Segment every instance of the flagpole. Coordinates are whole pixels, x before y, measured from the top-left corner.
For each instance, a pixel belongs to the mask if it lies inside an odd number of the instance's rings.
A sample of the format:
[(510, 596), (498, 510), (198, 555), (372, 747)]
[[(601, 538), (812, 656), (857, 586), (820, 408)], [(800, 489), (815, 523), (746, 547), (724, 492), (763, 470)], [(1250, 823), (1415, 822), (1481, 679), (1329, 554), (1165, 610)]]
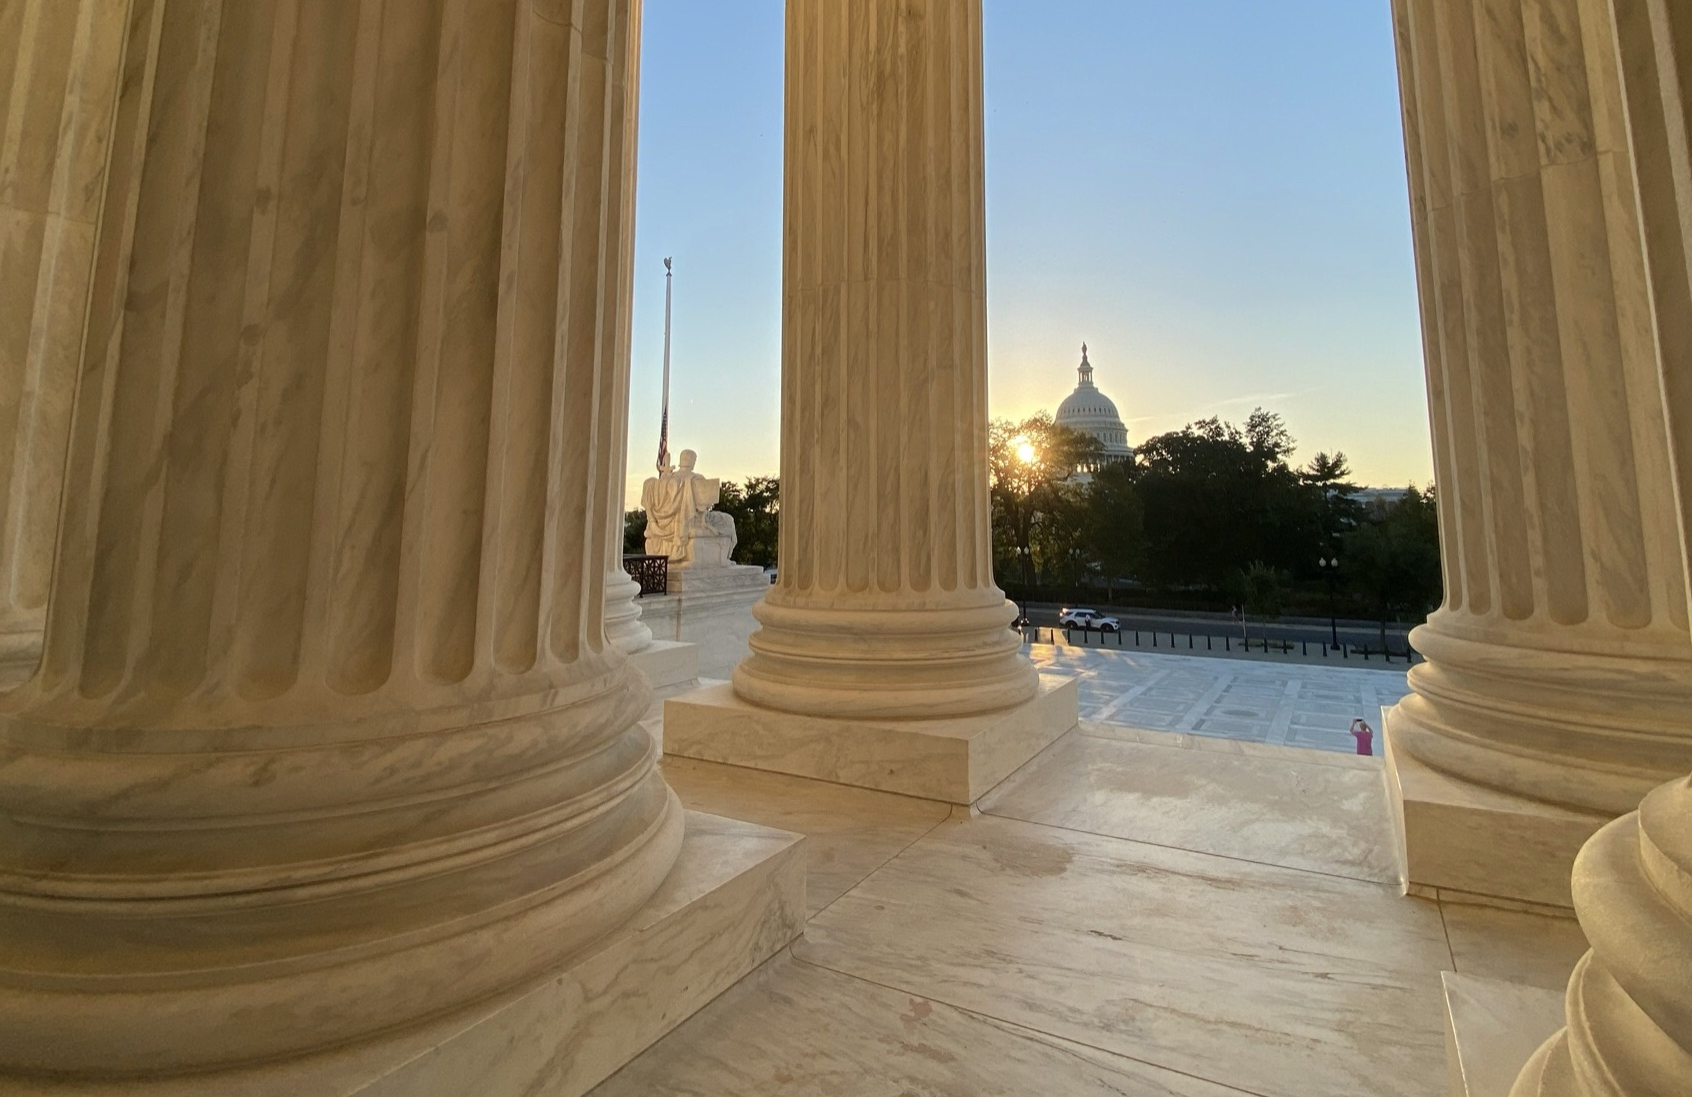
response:
[(666, 471), (669, 463), (668, 442), (668, 420), (670, 393), (671, 359), (671, 333), (673, 294), (673, 279), (672, 258), (664, 258), (666, 272), (666, 293), (661, 422), (658, 456), (658, 468), (660, 472)]

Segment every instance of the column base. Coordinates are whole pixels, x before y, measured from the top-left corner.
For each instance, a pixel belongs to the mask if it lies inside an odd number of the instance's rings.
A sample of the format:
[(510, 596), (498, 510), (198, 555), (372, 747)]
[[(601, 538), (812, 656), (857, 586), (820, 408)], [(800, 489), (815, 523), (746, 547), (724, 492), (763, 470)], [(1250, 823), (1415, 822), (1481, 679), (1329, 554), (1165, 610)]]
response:
[(792, 714), (755, 706), (741, 699), (729, 683), (709, 687), (666, 701), (664, 717), (665, 754), (764, 770), (963, 805), (971, 805), (1078, 723), (1078, 683), (1072, 679), (1042, 675), (1035, 698), (1013, 709), (981, 716), (922, 721), (817, 717)]
[(644, 649), (629, 656), (629, 662), (642, 673), (655, 692), (696, 680), (699, 676), (699, 646), (693, 643), (654, 640)]
[(1443, 971), (1442, 976), (1444, 997), (1449, 1093), (1454, 1097), (1508, 1097), (1525, 1064), (1564, 1024), (1564, 992)]
[(1395, 743), (1396, 708), (1383, 710), (1386, 776), (1392, 806), (1401, 875), (1408, 890), (1433, 888), (1463, 893), (1473, 901), (1526, 902), (1572, 914), (1571, 873), (1580, 848), (1610, 819), (1599, 814), (1576, 811), (1464, 781), (1429, 766)]
[(43, 634), (39, 631), (16, 633), (0, 633), (0, 690), (12, 688), (28, 680), (36, 671), (42, 652)]
[(419, 1028), (305, 1059), (234, 1071), (172, 1079), (85, 1084), (0, 1077), (0, 1094), (14, 1097), (386, 1097), (580, 1097), (799, 936), (806, 920), (804, 838), (748, 823), (689, 812), (681, 858), (656, 896), (624, 927), (545, 980)]

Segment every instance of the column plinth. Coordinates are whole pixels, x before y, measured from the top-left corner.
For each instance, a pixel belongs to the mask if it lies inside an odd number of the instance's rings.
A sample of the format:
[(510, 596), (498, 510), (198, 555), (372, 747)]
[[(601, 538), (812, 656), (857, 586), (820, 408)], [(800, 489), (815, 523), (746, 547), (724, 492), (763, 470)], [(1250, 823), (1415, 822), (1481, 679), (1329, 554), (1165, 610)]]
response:
[(394, 1032), (512, 989), (559, 967), (620, 926), (658, 890), (682, 848), (683, 816), (640, 720), (651, 694), (604, 637), (609, 501), (621, 492), (615, 411), (623, 377), (637, 5), (621, 0), (283, 4), (225, 0), (136, 0), (129, 22), (77, 405), (71, 419), (66, 493), (40, 670), (0, 703), (0, 1075), (141, 1080), (275, 1060)]
[(1411, 693), (1389, 716), (1410, 882), (1567, 906), (1567, 872), (1580, 842), (1657, 786), (1692, 767), (1692, 644), (1645, 253), (1613, 32), (1588, 1), (1558, 3), (1401, 0), (1395, 5), (1445, 572), (1446, 602), (1412, 638), (1428, 662), (1410, 671)]

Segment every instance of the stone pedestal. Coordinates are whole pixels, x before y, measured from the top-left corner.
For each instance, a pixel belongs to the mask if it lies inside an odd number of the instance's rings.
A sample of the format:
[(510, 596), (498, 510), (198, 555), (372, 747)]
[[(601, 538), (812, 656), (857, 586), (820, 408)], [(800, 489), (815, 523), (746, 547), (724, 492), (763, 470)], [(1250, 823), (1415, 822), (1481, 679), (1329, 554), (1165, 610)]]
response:
[(708, 511), (702, 517), (702, 531), (693, 533), (689, 538), (686, 561), (679, 565), (672, 563), (667, 572), (667, 594), (680, 596), (738, 592), (750, 592), (761, 596), (770, 589), (770, 575), (761, 567), (734, 563), (732, 556), (738, 542), (733, 516), (717, 511)]
[[(1457, 894), (1471, 902), (1509, 906), (1524, 902), (1566, 911), (1573, 905), (1567, 871), (1583, 844), (1609, 820), (1604, 814), (1576, 810), (1460, 780), (1423, 763), (1404, 749), (1398, 737), (1399, 712), (1390, 708), (1383, 713), (1386, 771), (1400, 855), (1400, 873), (1410, 891), (1426, 894), (1428, 889)], [(1513, 851), (1508, 859), (1491, 852), (1498, 845)]]
[[(1408, 874), (1413, 882), (1443, 876), (1457, 863), (1492, 893), (1513, 897), (1511, 880), (1552, 881), (1567, 875), (1576, 815), (1593, 823), (1629, 811), (1648, 790), (1692, 765), (1692, 644), (1649, 284), (1613, 30), (1600, 0), (1549, 5), (1518, 0), (1397, 0), (1396, 14), (1446, 578), (1446, 602), (1412, 638), (1428, 661), (1409, 672), (1412, 691), (1391, 717), (1394, 756), (1418, 767), (1397, 777), (1411, 816)], [(1431, 770), (1445, 789), (1417, 801), (1410, 788), (1429, 786)], [(1507, 824), (1494, 831), (1476, 827), (1486, 813)]]
[(1078, 723), (1078, 683), (1071, 679), (1043, 675), (1035, 700), (1001, 713), (929, 720), (899, 720), (805, 716), (774, 711), (745, 702), (727, 685), (708, 687), (665, 702), (663, 723), (665, 754), (759, 769), (970, 806)]
[(0, 14), (0, 191), (0, 689), (15, 685), (33, 671), (40, 655), (79, 346), (88, 305), (97, 228), (128, 0), (52, 0), (9, 4)]

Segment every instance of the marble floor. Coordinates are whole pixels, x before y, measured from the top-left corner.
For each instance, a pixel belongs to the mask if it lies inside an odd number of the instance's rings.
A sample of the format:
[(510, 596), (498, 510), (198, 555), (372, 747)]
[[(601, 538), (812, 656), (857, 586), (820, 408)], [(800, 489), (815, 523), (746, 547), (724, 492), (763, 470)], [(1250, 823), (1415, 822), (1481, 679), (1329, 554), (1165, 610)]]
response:
[(1380, 753), (1379, 718), (1381, 707), (1393, 704), (1408, 692), (1406, 671), (1237, 660), (1065, 646), (1032, 645), (1028, 653), (1041, 670), (1080, 678), (1082, 718), (1109, 724), (1355, 754), (1355, 742), (1349, 732), (1352, 720), (1361, 717), (1376, 731), (1375, 752)]
[(1396, 881), (1384, 784), (1377, 759), (1085, 722), (968, 811), (882, 793), (681, 759), (666, 760), (666, 776), (689, 807), (808, 834), (810, 920), (804, 937), (600, 1086), (597, 1097), (812, 1095), (816, 1097), (1113, 1094), (1141, 1097), (1439, 1097), (1445, 1084), (1440, 973), (1444, 969), (1554, 988), (1563, 982), (1586, 945), (1573, 921), (1403, 897)]

